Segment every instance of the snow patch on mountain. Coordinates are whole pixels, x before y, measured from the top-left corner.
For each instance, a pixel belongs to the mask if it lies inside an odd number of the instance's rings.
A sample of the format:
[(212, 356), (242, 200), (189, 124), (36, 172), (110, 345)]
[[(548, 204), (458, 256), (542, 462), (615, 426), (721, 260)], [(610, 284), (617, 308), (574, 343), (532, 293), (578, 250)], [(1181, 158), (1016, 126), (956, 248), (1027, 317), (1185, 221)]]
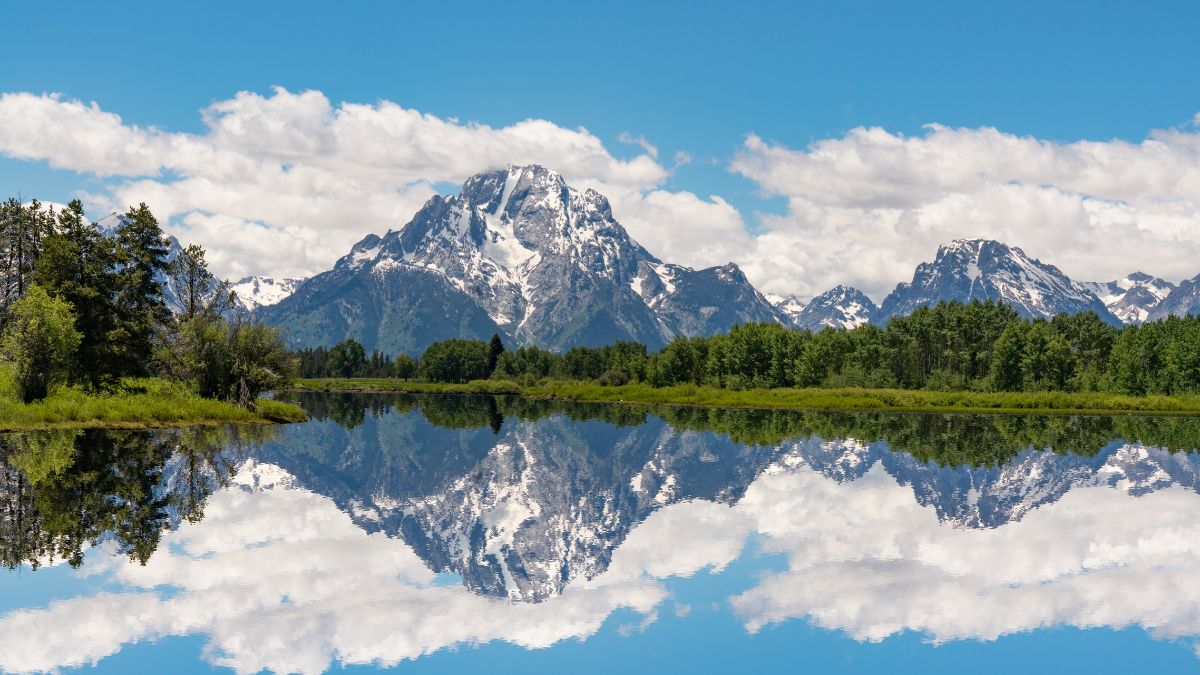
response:
[(299, 278), (286, 278), (277, 280), (269, 276), (247, 276), (233, 283), (232, 290), (236, 293), (237, 299), (241, 306), (248, 311), (253, 311), (263, 307), (274, 305), (291, 295), (305, 279)]
[(839, 329), (852, 329), (871, 322), (877, 316), (878, 308), (866, 295), (856, 289), (844, 285), (840, 285), (815, 297), (795, 315), (795, 325), (815, 331), (828, 327)]
[(1174, 284), (1141, 272), (1136, 272), (1123, 278), (1107, 282), (1086, 282), (1081, 284), (1090, 291), (1119, 319), (1126, 324), (1139, 324), (1145, 322), (1158, 305), (1176, 288)]
[(1121, 323), (1088, 287), (1069, 278), (1056, 267), (1028, 256), (1022, 249), (991, 240), (961, 238), (939, 247), (935, 261), (918, 265), (911, 283), (900, 283), (882, 304), (879, 320), (885, 322), (896, 316), (906, 315), (919, 308), (947, 301), (995, 300), (1007, 304), (1027, 318), (1048, 318), (1062, 312), (1073, 313), (1091, 310), (1105, 320), (1115, 324)]

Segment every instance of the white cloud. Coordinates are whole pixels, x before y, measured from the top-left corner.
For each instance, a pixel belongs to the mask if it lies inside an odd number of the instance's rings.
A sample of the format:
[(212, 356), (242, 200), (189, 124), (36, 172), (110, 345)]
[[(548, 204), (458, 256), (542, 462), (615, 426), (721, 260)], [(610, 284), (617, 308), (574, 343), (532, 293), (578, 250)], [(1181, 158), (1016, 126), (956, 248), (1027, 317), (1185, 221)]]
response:
[[(613, 157), (598, 138), (585, 129), (566, 129), (544, 120), (527, 120), (503, 127), (441, 119), (385, 101), (372, 105), (345, 103), (334, 105), (320, 91), (291, 92), (277, 88), (268, 96), (245, 92), (201, 110), (206, 131), (195, 135), (127, 124), (116, 114), (59, 95), (0, 94), (0, 153), (16, 158), (47, 161), (53, 167), (105, 177), (110, 193), (88, 194), (89, 209), (107, 211), (144, 201), (184, 240), (198, 242), (210, 250), (215, 271), (228, 277), (257, 272), (288, 276), (321, 272), (361, 237), (404, 225), (441, 182), (457, 183), (475, 173), (507, 164), (539, 163), (559, 171), (572, 183), (608, 185), (627, 194), (627, 202), (657, 191), (668, 172), (655, 160), (656, 148), (642, 137), (629, 138), (647, 152), (626, 161)], [(719, 218), (727, 218), (728, 206), (679, 193), (682, 199), (693, 199), (692, 212), (708, 203)]]
[(960, 237), (990, 237), (1015, 245), (1082, 280), (1109, 280), (1140, 269), (1175, 280), (1196, 275), (1200, 252), (1200, 134), (1191, 129), (1157, 130), (1139, 144), (1122, 141), (1061, 143), (1003, 133), (993, 128), (957, 129), (931, 124), (922, 135), (908, 137), (877, 128), (855, 128), (840, 138), (824, 139), (800, 151), (769, 143), (749, 135), (731, 167), (756, 183), (766, 194), (786, 197), (789, 206), (786, 215), (765, 217), (747, 273), (767, 291), (818, 293), (840, 282), (856, 285), (879, 300), (899, 281), (908, 281), (916, 264), (932, 258), (939, 244)]
[[(244, 91), (201, 110), (203, 132), (183, 133), (128, 124), (112, 112), (61, 95), (0, 94), (0, 154), (100, 177), (109, 189), (85, 196), (94, 214), (145, 200), (176, 234), (207, 247), (217, 272), (232, 278), (255, 272), (297, 277), (326, 269), (364, 235), (402, 226), (438, 186), (508, 163), (539, 163), (555, 169), (578, 187), (595, 187), (610, 197), (616, 217), (653, 253), (668, 261), (699, 267), (736, 261), (761, 291), (810, 296), (844, 282), (858, 287), (879, 300), (947, 240), (962, 237), (992, 237), (1020, 247), (1081, 280), (1108, 280), (1139, 269), (1177, 281), (1200, 272), (1200, 135), (1194, 127), (1154, 131), (1139, 144), (1122, 141), (1060, 143), (986, 128), (956, 129), (931, 124), (921, 135), (905, 136), (877, 128), (861, 128), (795, 150), (749, 135), (730, 166), (769, 195), (786, 198), (786, 214), (747, 217), (722, 198), (662, 188), (671, 170), (658, 162), (658, 148), (646, 137), (623, 132), (616, 140), (642, 148), (639, 156), (619, 160), (588, 129), (566, 129), (543, 119), (496, 127), (429, 115), (384, 100), (374, 104), (334, 103), (319, 91), (292, 92), (276, 88), (268, 96)], [(694, 161), (686, 152), (677, 152), (673, 168)]]
[(621, 132), (617, 138), (620, 143), (639, 146), (646, 154), (653, 158), (658, 158), (658, 149), (643, 135), (634, 136), (627, 132)]

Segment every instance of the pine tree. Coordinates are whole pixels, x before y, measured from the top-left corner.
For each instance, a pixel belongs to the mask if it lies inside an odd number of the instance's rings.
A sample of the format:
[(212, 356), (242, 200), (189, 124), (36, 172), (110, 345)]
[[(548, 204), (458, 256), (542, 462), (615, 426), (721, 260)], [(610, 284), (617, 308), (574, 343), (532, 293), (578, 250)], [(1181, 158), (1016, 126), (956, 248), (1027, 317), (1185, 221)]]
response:
[(167, 256), (168, 244), (158, 223), (146, 204), (128, 209), (115, 231), (121, 257), (121, 268), (118, 275), (117, 313), (120, 323), (110, 336), (116, 347), (115, 364), (120, 374), (137, 376), (147, 374), (153, 349), (153, 334), (170, 319), (161, 281), (168, 268)]
[(95, 389), (113, 378), (113, 350), (109, 340), (116, 327), (115, 295), (117, 291), (117, 249), (113, 240), (102, 235), (95, 226), (85, 220), (82, 204), (76, 199), (58, 214), (57, 228), (44, 240), (34, 275), (35, 281), (53, 295), (68, 302), (75, 308), (76, 326), (82, 337), (71, 377), (72, 381), (89, 383)]
[[(11, 197), (0, 208), (0, 293), (0, 308), (6, 310), (16, 301), (24, 296), (33, 281), (33, 273), (44, 237), (50, 232), (53, 222), (53, 213), (51, 209), (43, 211), (40, 203), (34, 199), (28, 206)], [(6, 320), (7, 310), (0, 317), (0, 321)]]
[(229, 282), (217, 279), (207, 268), (205, 250), (198, 245), (192, 244), (183, 249), (169, 267), (169, 271), (175, 290), (173, 299), (178, 321), (188, 320), (199, 316), (212, 317), (220, 316), (234, 308), (236, 296)]
[(488, 362), (487, 370), (489, 375), (494, 372), (498, 361), (505, 348), (501, 339), (498, 334), (493, 334), (489, 343)]

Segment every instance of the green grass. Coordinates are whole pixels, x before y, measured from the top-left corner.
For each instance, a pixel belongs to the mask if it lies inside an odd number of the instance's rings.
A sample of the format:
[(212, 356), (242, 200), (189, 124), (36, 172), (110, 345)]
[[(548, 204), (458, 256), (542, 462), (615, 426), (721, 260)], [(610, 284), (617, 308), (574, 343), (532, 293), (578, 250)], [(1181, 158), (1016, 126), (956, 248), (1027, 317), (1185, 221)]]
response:
[(0, 391), (0, 431), (18, 431), (53, 428), (95, 428), (128, 429), (159, 428), (201, 424), (238, 423), (295, 422), (306, 419), (305, 413), (297, 407), (283, 402), (261, 399), (257, 403), (258, 411), (251, 411), (223, 401), (201, 398), (182, 385), (158, 379), (127, 380), (122, 390), (113, 393), (91, 394), (72, 388), (57, 388), (48, 398), (29, 404), (22, 403), (8, 392)]
[(1177, 415), (1200, 415), (1200, 396), (1136, 396), (1083, 392), (943, 392), (920, 390), (843, 388), (770, 389), (732, 390), (690, 385), (656, 388), (641, 384), (608, 387), (589, 382), (547, 380), (541, 384), (525, 387), (509, 381), (476, 381), (465, 384), (447, 384), (389, 379), (319, 379), (299, 381), (298, 388), (310, 391), (360, 391), (473, 394), (517, 394), (532, 397), (587, 402), (619, 402), (712, 407), (814, 410), (993, 413), (1082, 414), (1123, 414), (1146, 413)]

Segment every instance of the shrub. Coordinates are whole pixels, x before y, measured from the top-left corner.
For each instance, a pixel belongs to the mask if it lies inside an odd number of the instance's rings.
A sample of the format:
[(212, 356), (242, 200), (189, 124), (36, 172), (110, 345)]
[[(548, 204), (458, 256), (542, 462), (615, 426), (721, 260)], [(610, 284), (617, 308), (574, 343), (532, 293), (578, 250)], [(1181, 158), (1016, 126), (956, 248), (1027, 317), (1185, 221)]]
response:
[(52, 384), (62, 381), (67, 375), (82, 337), (76, 328), (71, 304), (61, 299), (51, 297), (42, 286), (32, 285), (26, 296), (13, 304), (13, 320), (3, 336), (2, 346), (5, 357), (14, 364), (16, 388), (19, 396), (26, 403), (46, 397)]
[(597, 384), (604, 386), (621, 386), (627, 384), (630, 379), (626, 373), (618, 371), (609, 370), (602, 373), (596, 380)]

